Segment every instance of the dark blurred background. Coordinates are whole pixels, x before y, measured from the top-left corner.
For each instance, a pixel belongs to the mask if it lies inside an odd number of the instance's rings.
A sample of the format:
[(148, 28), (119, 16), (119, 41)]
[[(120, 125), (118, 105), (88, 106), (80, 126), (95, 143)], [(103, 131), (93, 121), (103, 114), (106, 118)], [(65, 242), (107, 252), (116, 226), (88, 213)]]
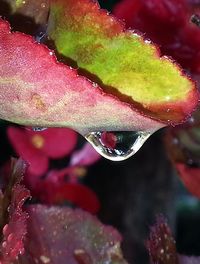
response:
[[(145, 264), (149, 263), (147, 251), (144, 245), (149, 233), (149, 228), (155, 221), (156, 215), (161, 213), (167, 218), (177, 240), (177, 246), (179, 253), (191, 255), (200, 255), (200, 230), (199, 226), (200, 220), (200, 205), (199, 201), (187, 192), (180, 181), (170, 163), (163, 141), (165, 130), (156, 133), (149, 139), (135, 156), (124, 162), (112, 162), (103, 158), (95, 165), (90, 168), (87, 176), (84, 180), (87, 185), (91, 187), (97, 194), (101, 202), (101, 210), (99, 214), (100, 219), (105, 223), (115, 226), (122, 234), (123, 238), (123, 251), (126, 258), (131, 264)], [(7, 123), (2, 123), (0, 129), (1, 165), (14, 153), (8, 142), (6, 135), (6, 129)], [(115, 0), (99, 0), (101, 6), (111, 11), (116, 2), (120, 2)], [(5, 12), (6, 6), (3, 7), (2, 0), (0, 0), (0, 11)]]

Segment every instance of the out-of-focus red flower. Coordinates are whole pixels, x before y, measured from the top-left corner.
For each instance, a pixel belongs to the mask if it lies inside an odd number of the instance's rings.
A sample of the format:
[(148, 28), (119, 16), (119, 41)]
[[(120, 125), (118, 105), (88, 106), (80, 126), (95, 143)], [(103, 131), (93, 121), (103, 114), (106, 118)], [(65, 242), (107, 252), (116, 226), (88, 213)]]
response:
[[(100, 159), (100, 156), (88, 142), (79, 150), (72, 152), (73, 151), (77, 141), (77, 134), (72, 130), (64, 128), (60, 129), (56, 128), (49, 128), (49, 129), (37, 132), (25, 129), (14, 127), (9, 127), (7, 131), (10, 140), (14, 148), (19, 155), (30, 164), (29, 170), (27, 171), (25, 179), (26, 186), (30, 189), (32, 196), (44, 203), (51, 205), (68, 203), (86, 210), (92, 213), (97, 213), (100, 207), (100, 203), (95, 193), (90, 188), (79, 183), (79, 178), (82, 178), (87, 172), (86, 166), (91, 165)], [(48, 171), (49, 165), (49, 158), (61, 158), (68, 154), (72, 154), (69, 165), (61, 169), (52, 169)]]
[(50, 181), (48, 181), (48, 177), (46, 180), (42, 180), (39, 185), (37, 189), (35, 189), (36, 193), (33, 193), (41, 202), (50, 205), (61, 205), (67, 203), (69, 203), (75, 206), (77, 206), (89, 212), (94, 214), (98, 212), (100, 207), (100, 203), (99, 200), (94, 191), (93, 191), (88, 187), (78, 183), (69, 183), (65, 182), (56, 184)]
[(73, 130), (65, 128), (49, 128), (45, 130), (38, 132), (33, 131), (25, 129), (18, 128), (13, 126), (9, 126), (7, 131), (7, 135), (13, 146), (17, 154), (20, 156), (30, 164), (29, 169), (29, 173), (36, 176), (40, 176), (44, 174), (47, 170), (49, 165), (49, 160), (50, 158), (54, 159), (61, 158), (69, 154), (74, 148), (76, 144), (77, 140), (77, 134)]
[(64, 168), (60, 170), (53, 170), (49, 171), (46, 178), (51, 182), (57, 184), (57, 183), (68, 182), (73, 183), (77, 183), (79, 179), (83, 178), (87, 173), (87, 168), (80, 166), (70, 166), (65, 168)]

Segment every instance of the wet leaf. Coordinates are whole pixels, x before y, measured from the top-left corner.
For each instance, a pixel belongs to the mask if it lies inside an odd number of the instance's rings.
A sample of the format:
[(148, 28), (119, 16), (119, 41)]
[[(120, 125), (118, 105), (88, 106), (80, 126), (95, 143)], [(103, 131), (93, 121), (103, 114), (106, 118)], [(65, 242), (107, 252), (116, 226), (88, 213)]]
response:
[[(24, 125), (28, 125), (36, 127), (45, 127), (52, 126), (69, 127), (74, 129), (83, 134), (93, 131), (106, 130), (112, 131), (123, 130), (141, 130), (153, 132), (166, 125), (163, 123), (152, 119), (143, 115), (135, 108), (116, 97), (108, 94), (95, 84), (90, 82), (85, 78), (78, 76), (76, 71), (58, 62), (52, 52), (43, 45), (36, 43), (32, 37), (19, 33), (11, 33), (8, 24), (4, 21), (0, 19), (0, 114), (0, 118)], [(184, 77), (182, 82), (188, 82)]]
[(125, 31), (123, 25), (112, 16), (108, 15), (105, 11), (101, 10), (97, 2), (89, 0), (70, 0), (66, 1), (62, 0), (52, 0), (50, 7), (50, 21), (48, 27), (48, 34), (53, 41), (59, 53), (66, 58), (70, 58), (82, 69), (81, 73), (88, 75), (92, 80), (97, 80), (105, 92), (116, 96), (136, 107), (142, 112), (154, 118), (170, 123), (182, 122), (194, 108), (197, 103), (198, 99), (197, 91), (192, 83), (171, 60), (165, 57), (160, 58), (159, 52), (157, 48), (132, 31)]

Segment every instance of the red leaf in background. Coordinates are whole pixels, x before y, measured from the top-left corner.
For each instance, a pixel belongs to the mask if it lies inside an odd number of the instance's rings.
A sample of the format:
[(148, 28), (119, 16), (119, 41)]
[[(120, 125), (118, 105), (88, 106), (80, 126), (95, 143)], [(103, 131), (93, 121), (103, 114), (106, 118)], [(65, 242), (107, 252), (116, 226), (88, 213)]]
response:
[(46, 172), (48, 168), (49, 162), (49, 158), (58, 159), (56, 158), (61, 158), (65, 156), (70, 154), (75, 147), (77, 142), (77, 134), (73, 130), (65, 128), (50, 128), (39, 132), (35, 132), (30, 130), (23, 129), (12, 126), (10, 126), (7, 131), (8, 136), (16, 152), (20, 156), (30, 164), (29, 168), (29, 172), (34, 175), (40, 176)]
[(36, 206), (29, 206), (27, 210), (29, 215), (28, 232), (26, 247), (27, 254), (21, 259), (27, 259), (29, 262), (24, 261), (23, 263), (33, 264), (37, 263), (41, 264), (45, 263), (78, 264), (106, 263), (125, 264), (126, 262), (123, 258), (120, 248), (121, 237), (117, 231), (111, 227), (103, 226), (97, 219), (97, 218), (87, 213), (77, 209), (75, 210), (65, 207), (50, 207), (38, 205)]
[(183, 163), (175, 163), (175, 166), (177, 170), (182, 181), (188, 190), (194, 195), (199, 198), (200, 198), (200, 168), (194, 168), (190, 167)]
[(1, 231), (3, 231), (3, 234), (0, 246), (0, 262), (3, 264), (9, 264), (13, 261), (16, 260), (19, 255), (24, 253), (24, 239), (27, 232), (26, 225), (28, 214), (21, 209), (26, 199), (30, 197), (30, 193), (24, 186), (20, 185), (20, 181), (21, 181), (24, 174), (27, 166), (25, 162), (21, 160), (15, 161), (13, 160), (11, 175), (11, 178), (9, 179), (9, 183), (1, 199), (1, 218), (0, 216)]
[(148, 248), (151, 261), (152, 264), (178, 264), (178, 254), (177, 256), (175, 241), (173, 237), (170, 229), (166, 221), (162, 216), (158, 216), (157, 219), (156, 223), (151, 229), (149, 240), (147, 242), (147, 248)]
[(89, 143), (87, 143), (81, 148), (83, 149), (74, 152), (71, 157), (70, 164), (73, 166), (88, 166), (93, 164), (98, 161), (101, 157), (99, 153), (95, 150), (94, 149)]

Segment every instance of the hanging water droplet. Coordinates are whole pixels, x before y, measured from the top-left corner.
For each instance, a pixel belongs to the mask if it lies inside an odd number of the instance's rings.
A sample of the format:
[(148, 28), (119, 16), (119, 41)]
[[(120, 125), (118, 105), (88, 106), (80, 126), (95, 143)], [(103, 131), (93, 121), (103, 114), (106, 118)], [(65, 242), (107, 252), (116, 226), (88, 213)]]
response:
[(152, 134), (152, 132), (142, 131), (135, 131), (131, 132), (91, 132), (85, 135), (85, 137), (91, 144), (99, 154), (108, 159), (114, 161), (122, 161), (127, 159), (135, 154), (142, 146), (145, 142)]
[(32, 127), (32, 129), (31, 127), (32, 131), (36, 132), (40, 132), (46, 130), (48, 128), (40, 127)]

